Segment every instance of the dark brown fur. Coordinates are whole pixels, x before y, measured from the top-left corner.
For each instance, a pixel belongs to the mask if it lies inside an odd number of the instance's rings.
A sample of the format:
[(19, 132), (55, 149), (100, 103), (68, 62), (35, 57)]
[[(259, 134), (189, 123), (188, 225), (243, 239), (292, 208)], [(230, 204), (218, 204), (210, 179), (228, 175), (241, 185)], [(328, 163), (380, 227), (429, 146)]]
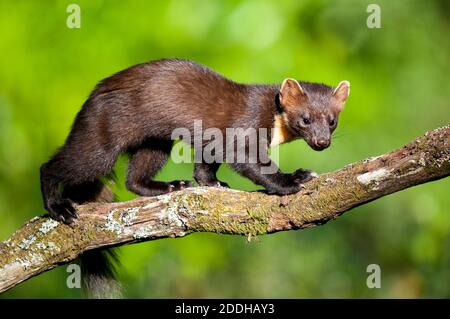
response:
[[(234, 127), (249, 128), (272, 128), (276, 114), (286, 113), (288, 120), (288, 128), (298, 137), (303, 137), (314, 149), (323, 149), (326, 143), (317, 144), (317, 138), (329, 140), (332, 130), (326, 122), (332, 117), (337, 119), (340, 102), (333, 94), (333, 88), (320, 84), (301, 82), (302, 92), (290, 81), (281, 90), (279, 85), (246, 85), (236, 83), (203, 66), (187, 60), (166, 59), (133, 66), (100, 82), (84, 104), (77, 116), (66, 142), (53, 158), (41, 167), (41, 184), (45, 207), (53, 218), (69, 223), (77, 216), (71, 202), (80, 203), (93, 200), (103, 191), (99, 179), (110, 173), (119, 154), (126, 153), (130, 155), (126, 185), (128, 189), (142, 196), (153, 196), (190, 186), (190, 181), (159, 182), (152, 180), (168, 159), (172, 145), (171, 134), (174, 129), (184, 127), (192, 131), (194, 120), (202, 120), (203, 129), (216, 128), (223, 130)], [(254, 182), (264, 186), (269, 193), (288, 194), (299, 190), (302, 182), (312, 178), (307, 170), (299, 170), (291, 175), (280, 172), (268, 175), (261, 175), (261, 163), (230, 163), (231, 167)], [(200, 185), (219, 185), (215, 175), (220, 163), (199, 163), (195, 165), (194, 177)], [(320, 122), (320, 126), (309, 126), (299, 125), (299, 119), (305, 116), (305, 111), (312, 122)]]

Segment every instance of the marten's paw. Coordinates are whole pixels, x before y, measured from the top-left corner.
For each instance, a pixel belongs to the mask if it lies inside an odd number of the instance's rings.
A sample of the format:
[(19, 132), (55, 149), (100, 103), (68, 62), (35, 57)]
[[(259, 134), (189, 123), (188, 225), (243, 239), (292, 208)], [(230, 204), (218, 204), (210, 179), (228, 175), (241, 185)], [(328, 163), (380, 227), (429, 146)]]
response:
[(227, 183), (216, 180), (217, 181), (203, 182), (199, 182), (199, 186), (217, 187), (229, 188), (229, 185)]
[(75, 209), (72, 201), (68, 199), (61, 199), (56, 202), (49, 205), (48, 210), (51, 217), (52, 218), (57, 221), (64, 222), (62, 223), (68, 224), (72, 223), (78, 216)]
[(303, 169), (299, 169), (292, 173), (292, 176), (294, 180), (296, 183), (301, 184), (305, 183), (313, 179), (314, 178), (318, 177), (318, 175), (316, 172), (309, 170)]
[(184, 180), (176, 180), (178, 181), (174, 181), (170, 182), (170, 191), (176, 191), (181, 190), (186, 188), (194, 186), (192, 181)]

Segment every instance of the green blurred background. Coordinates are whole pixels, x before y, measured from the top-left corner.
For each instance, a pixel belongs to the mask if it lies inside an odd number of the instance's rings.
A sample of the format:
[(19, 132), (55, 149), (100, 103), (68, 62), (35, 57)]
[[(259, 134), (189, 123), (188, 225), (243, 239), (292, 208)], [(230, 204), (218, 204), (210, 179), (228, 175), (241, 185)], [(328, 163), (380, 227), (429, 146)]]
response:
[[(369, 29), (366, 25), (368, 1), (221, 1), (201, 0), (157, 1), (10, 1), (0, 0), (0, 239), (4, 240), (28, 219), (43, 212), (39, 184), (39, 166), (64, 142), (76, 113), (98, 80), (134, 64), (165, 57), (188, 58), (207, 65), (235, 81), (271, 83), (290, 77), (336, 85), (342, 79), (351, 81), (352, 91), (331, 148), (323, 152), (313, 152), (301, 140), (280, 147), (280, 167), (287, 172), (304, 166), (320, 172), (333, 171), (348, 163), (397, 148), (426, 131), (449, 123), (450, 115), (450, 7), (448, 1), (376, 1), (381, 7), (381, 29)], [(317, 228), (262, 236), (250, 243), (241, 237), (201, 233), (178, 239), (168, 239), (120, 247), (123, 264), (120, 273), (128, 297), (253, 297), (257, 298), (354, 297), (450, 297), (450, 178), (403, 191), (355, 209), (337, 220)], [(32, 279), (5, 293), (1, 297), (51, 297), (74, 298), (83, 296), (79, 290), (66, 288), (67, 269), (63, 266)], [(191, 178), (192, 165), (169, 165), (158, 175), (161, 180)], [(234, 188), (250, 190), (256, 187), (223, 166), (218, 175)], [(381, 265), (382, 289), (368, 289), (366, 267), (373, 263)], [(81, 29), (68, 29), (66, 8), (71, 2), (81, 6)], [(126, 159), (121, 159), (115, 168), (120, 180), (116, 188), (121, 200), (133, 198), (123, 185)]]

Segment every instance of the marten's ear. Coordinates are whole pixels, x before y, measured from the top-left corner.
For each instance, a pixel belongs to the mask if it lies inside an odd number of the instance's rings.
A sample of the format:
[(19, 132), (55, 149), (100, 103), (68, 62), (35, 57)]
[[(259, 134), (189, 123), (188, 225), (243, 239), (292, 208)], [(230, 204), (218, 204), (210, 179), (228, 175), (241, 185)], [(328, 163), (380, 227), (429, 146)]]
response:
[(348, 81), (344, 80), (345, 81), (341, 81), (334, 90), (332, 94), (335, 96), (338, 101), (342, 103), (342, 107), (348, 97), (350, 92), (350, 84)]
[(293, 105), (298, 105), (298, 100), (306, 96), (306, 95), (303, 89), (297, 80), (290, 78), (286, 78), (282, 83), (279, 94), (280, 100), (280, 102), (282, 105), (287, 107)]

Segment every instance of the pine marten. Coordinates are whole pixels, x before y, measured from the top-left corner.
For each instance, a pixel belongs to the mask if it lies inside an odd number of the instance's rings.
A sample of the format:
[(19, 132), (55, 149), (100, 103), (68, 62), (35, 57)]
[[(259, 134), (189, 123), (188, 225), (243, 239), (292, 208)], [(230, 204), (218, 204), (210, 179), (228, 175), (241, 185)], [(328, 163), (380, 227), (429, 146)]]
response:
[[(194, 120), (202, 120), (202, 129), (217, 128), (225, 132), (225, 128), (274, 128), (263, 147), (266, 153), (269, 147), (299, 138), (303, 139), (315, 150), (323, 150), (330, 145), (332, 132), (336, 129), (339, 115), (349, 94), (350, 85), (348, 81), (342, 81), (335, 87), (287, 78), (279, 85), (239, 84), (226, 78), (204, 66), (183, 59), (163, 59), (133, 66), (101, 81), (93, 91), (78, 113), (66, 142), (47, 163), (41, 166), (41, 186), (45, 208), (53, 219), (70, 224), (77, 215), (73, 204), (96, 200), (107, 193), (99, 179), (110, 174), (119, 155), (125, 153), (130, 156), (126, 184), (128, 190), (142, 196), (154, 196), (192, 186), (190, 181), (161, 182), (153, 179), (166, 162), (174, 142), (170, 137), (174, 129), (182, 127), (192, 130)], [(312, 178), (311, 171), (300, 169), (293, 173), (283, 173), (278, 169), (271, 174), (261, 174), (261, 166), (274, 163), (229, 162), (230, 167), (255, 183), (263, 186), (268, 193), (282, 195), (298, 192), (304, 183)], [(195, 163), (194, 178), (200, 185), (214, 186), (222, 184), (215, 177), (221, 161), (211, 163)]]

